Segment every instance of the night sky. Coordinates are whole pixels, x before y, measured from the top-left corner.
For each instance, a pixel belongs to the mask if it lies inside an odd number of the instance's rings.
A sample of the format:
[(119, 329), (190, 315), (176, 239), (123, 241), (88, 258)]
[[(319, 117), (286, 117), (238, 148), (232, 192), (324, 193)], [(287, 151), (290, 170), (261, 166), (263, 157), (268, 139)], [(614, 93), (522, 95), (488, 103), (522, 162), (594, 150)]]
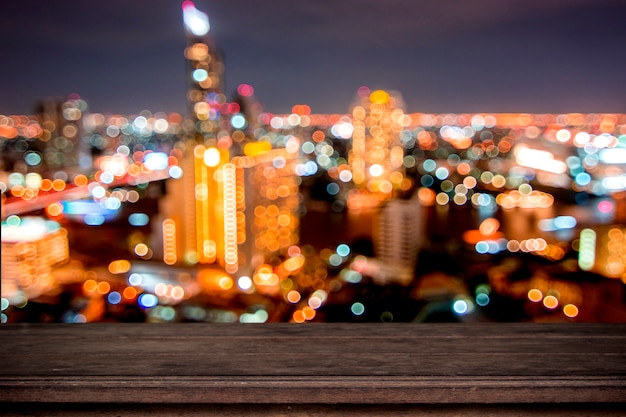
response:
[[(251, 83), (266, 111), (277, 113), (289, 112), (294, 104), (309, 104), (315, 113), (347, 113), (359, 86), (400, 91), (403, 95), (407, 112), (626, 112), (626, 1), (622, 0), (393, 0), (325, 0), (305, 1), (283, 0), (196, 0), (196, 7), (209, 15), (212, 36), (225, 57), (227, 94), (232, 95), (239, 83)], [(186, 88), (184, 55), (185, 38), (180, 0), (31, 0), (3, 1), (0, 5), (0, 114), (31, 114), (38, 99), (77, 93), (87, 101), (92, 112), (135, 114), (142, 110), (184, 113)]]

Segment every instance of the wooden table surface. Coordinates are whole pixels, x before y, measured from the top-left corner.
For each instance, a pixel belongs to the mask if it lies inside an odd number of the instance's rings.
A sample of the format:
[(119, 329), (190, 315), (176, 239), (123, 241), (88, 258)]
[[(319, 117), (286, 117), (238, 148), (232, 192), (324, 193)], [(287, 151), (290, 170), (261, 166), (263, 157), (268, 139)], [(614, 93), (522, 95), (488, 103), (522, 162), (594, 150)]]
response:
[(624, 411), (626, 403), (626, 325), (618, 324), (316, 324), (104, 324), (64, 325), (12, 324), (0, 326), (0, 401), (5, 406), (23, 404), (47, 404), (50, 411), (61, 404), (104, 405), (115, 407), (159, 406), (160, 411), (179, 403), (191, 407), (229, 405), (231, 411), (252, 404), (268, 404), (262, 410), (295, 410), (307, 404), (337, 409), (346, 405), (365, 407), (369, 404), (388, 404), (387, 410), (403, 413), (408, 405), (425, 405), (448, 408), (471, 404), (487, 407), (495, 405), (569, 405), (571, 414), (591, 405)]

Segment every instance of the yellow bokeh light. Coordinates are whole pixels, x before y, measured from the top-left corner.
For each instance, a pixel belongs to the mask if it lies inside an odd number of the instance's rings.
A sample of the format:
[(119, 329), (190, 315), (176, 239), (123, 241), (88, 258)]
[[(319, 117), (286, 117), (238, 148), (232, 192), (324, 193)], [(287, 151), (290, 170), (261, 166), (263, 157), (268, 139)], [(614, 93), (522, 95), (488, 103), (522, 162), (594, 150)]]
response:
[(266, 153), (271, 150), (271, 143), (264, 141), (253, 142), (247, 143), (244, 147), (244, 154), (247, 156), (258, 156)]
[(80, 174), (76, 176), (73, 181), (76, 186), (82, 186), (87, 185), (88, 181), (88, 178), (84, 175)]
[(545, 297), (543, 301), (544, 306), (550, 309), (554, 309), (554, 308), (558, 307), (558, 300), (555, 296), (549, 295)]
[(530, 301), (536, 302), (540, 302), (541, 301), (543, 297), (543, 293), (538, 289), (531, 289), (528, 293), (528, 297)]
[(46, 208), (46, 212), (47, 212), (49, 216), (54, 217), (61, 215), (63, 212), (63, 206), (59, 203), (52, 203)]
[(222, 289), (227, 290), (233, 287), (233, 280), (229, 277), (225, 276), (219, 279), (219, 285)]
[(135, 245), (134, 251), (136, 255), (141, 257), (146, 256), (149, 250), (148, 246), (142, 243)]
[(131, 263), (129, 261), (125, 260), (117, 260), (110, 263), (108, 268), (110, 273), (115, 274), (125, 273), (129, 271), (131, 267)]
[(289, 272), (293, 272), (300, 268), (304, 265), (304, 256), (300, 255), (299, 255), (286, 260), (283, 265), (285, 269)]
[(254, 274), (253, 278), (253, 282), (258, 286), (273, 286), (278, 285), (279, 279), (277, 275), (273, 271), (272, 267), (268, 265), (264, 264), (259, 267), (256, 274)]
[(378, 104), (386, 104), (388, 103), (390, 98), (389, 93), (383, 90), (374, 90), (370, 95), (370, 99), (371, 103)]
[(579, 311), (578, 307), (572, 304), (568, 304), (563, 307), (563, 311), (566, 316), (572, 318), (576, 317), (578, 315)]
[(65, 181), (64, 181), (61, 179), (55, 179), (52, 183), (52, 189), (55, 191), (62, 191), (65, 189), (66, 185)]

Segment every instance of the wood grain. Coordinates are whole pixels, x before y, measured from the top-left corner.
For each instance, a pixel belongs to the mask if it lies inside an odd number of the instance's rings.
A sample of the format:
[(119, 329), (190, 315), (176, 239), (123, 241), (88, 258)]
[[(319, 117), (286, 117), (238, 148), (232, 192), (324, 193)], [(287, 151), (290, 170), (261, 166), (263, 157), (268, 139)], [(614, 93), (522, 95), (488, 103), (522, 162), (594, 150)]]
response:
[(0, 325), (0, 399), (3, 403), (158, 404), (456, 404), (626, 404), (626, 325), (615, 324), (517, 324), (267, 324), (261, 325), (171, 324)]

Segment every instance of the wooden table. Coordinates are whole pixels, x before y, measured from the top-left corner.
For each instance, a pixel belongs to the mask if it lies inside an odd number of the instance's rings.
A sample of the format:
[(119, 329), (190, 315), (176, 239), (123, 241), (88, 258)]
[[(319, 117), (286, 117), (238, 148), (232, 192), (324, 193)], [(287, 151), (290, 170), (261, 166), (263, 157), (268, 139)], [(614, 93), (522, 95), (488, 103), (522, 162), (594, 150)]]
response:
[(626, 324), (311, 324), (302, 325), (286, 324), (123, 324), (49, 325), (29, 324), (0, 326), (0, 414), (9, 415), (142, 415), (364, 415), (497, 415), (587, 415), (600, 409), (603, 415), (626, 415)]

